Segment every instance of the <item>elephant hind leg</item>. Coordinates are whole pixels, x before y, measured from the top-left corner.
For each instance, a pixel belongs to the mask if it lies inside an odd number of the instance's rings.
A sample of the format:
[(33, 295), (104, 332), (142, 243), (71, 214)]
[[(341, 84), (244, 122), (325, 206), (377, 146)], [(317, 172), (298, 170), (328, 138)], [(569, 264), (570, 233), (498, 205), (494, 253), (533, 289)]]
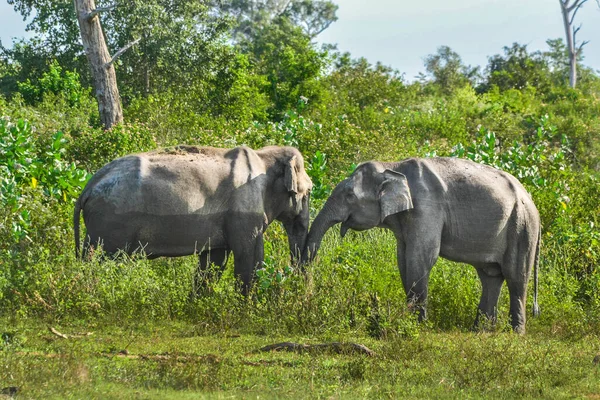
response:
[(537, 241), (537, 231), (534, 235), (530, 235), (526, 230), (519, 235), (514, 252), (509, 252), (506, 257), (507, 261), (502, 267), (502, 271), (506, 279), (510, 297), (510, 312), (511, 324), (515, 333), (525, 333), (526, 317), (527, 285), (533, 265), (535, 261)]
[(511, 326), (515, 332), (521, 334), (525, 333), (526, 317), (526, 308), (527, 286), (527, 280), (519, 280), (507, 279), (507, 284), (510, 296), (510, 310)]
[(497, 309), (498, 301), (504, 279), (499, 265), (495, 263), (489, 264), (480, 264), (474, 265), (481, 281), (482, 287), (482, 292), (475, 321), (474, 328), (477, 329), (482, 326), (482, 319), (489, 321), (492, 325), (495, 325), (497, 318)]
[(85, 237), (83, 246), (82, 251), (82, 259), (89, 261), (100, 254), (100, 259), (109, 258), (113, 256), (118, 253), (118, 248), (110, 243), (107, 243), (104, 239), (97, 236), (92, 236), (88, 234)]
[(228, 251), (225, 249), (213, 249), (209, 250), (203, 251), (199, 254), (199, 260), (197, 272), (194, 276), (193, 289), (192, 297), (196, 297), (204, 290), (208, 288), (209, 283), (220, 278), (228, 258)]

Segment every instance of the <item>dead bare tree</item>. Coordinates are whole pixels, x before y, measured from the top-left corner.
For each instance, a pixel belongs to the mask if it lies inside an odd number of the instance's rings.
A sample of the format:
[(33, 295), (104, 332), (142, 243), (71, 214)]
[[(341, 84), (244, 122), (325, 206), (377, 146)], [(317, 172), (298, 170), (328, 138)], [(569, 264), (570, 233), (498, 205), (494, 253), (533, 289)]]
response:
[(569, 55), (569, 63), (570, 67), (569, 82), (571, 88), (575, 88), (577, 81), (577, 60), (581, 53), (582, 49), (589, 41), (583, 41), (578, 44), (576, 38), (576, 36), (582, 25), (575, 27), (574, 20), (577, 13), (588, 0), (559, 0), (561, 7), (566, 38), (567, 47)]
[(115, 71), (113, 64), (120, 55), (140, 40), (138, 39), (126, 45), (111, 57), (108, 50), (99, 19), (99, 13), (112, 10), (115, 6), (96, 8), (94, 0), (74, 0), (84, 50), (88, 59), (94, 83), (95, 94), (97, 99), (101, 121), (106, 130), (123, 121), (123, 113), (117, 83)]

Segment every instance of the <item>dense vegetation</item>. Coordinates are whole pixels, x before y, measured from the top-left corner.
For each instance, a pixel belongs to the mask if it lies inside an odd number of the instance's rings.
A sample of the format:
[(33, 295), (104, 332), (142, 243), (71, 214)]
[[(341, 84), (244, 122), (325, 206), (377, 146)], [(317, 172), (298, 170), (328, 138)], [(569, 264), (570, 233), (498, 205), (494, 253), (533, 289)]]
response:
[[(379, 397), (401, 393), (412, 396), (461, 396), (457, 391), (476, 396), (569, 396), (568, 386), (577, 382), (577, 395), (598, 392), (592, 362), (600, 328), (600, 75), (582, 65), (577, 89), (568, 88), (568, 61), (562, 40), (549, 40), (546, 52), (532, 52), (519, 43), (507, 47), (482, 69), (464, 66), (459, 56), (446, 46), (425, 59), (425, 72), (417, 82), (407, 82), (399, 71), (315, 44), (310, 36), (336, 18), (329, 2), (305, 1), (285, 13), (254, 12), (244, 9), (208, 8), (199, 2), (134, 2), (103, 20), (111, 48), (118, 49), (133, 36), (146, 38), (124, 55), (116, 68), (127, 122), (108, 131), (101, 129), (89, 78), (66, 3), (41, 1), (32, 27), (43, 34), (0, 51), (0, 387), (49, 380), (53, 369), (66, 368), (67, 380), (48, 387), (62, 394), (80, 384), (129, 385), (157, 390), (189, 390), (257, 392), (312, 382), (310, 390), (284, 389), (295, 397), (341, 394)], [(304, 153), (314, 185), (312, 211), (316, 215), (332, 187), (360, 162), (372, 159), (391, 161), (413, 156), (462, 156), (506, 170), (519, 178), (531, 193), (541, 214), (543, 225), (540, 289), (541, 318), (528, 320), (529, 340), (502, 333), (479, 338), (466, 333), (473, 323), (480, 287), (474, 268), (440, 260), (431, 275), (428, 322), (418, 325), (404, 304), (405, 297), (395, 262), (395, 242), (389, 233), (378, 230), (349, 234), (342, 243), (334, 229), (326, 236), (318, 261), (309, 267), (306, 278), (291, 267), (283, 228), (273, 224), (266, 235), (265, 264), (258, 272), (253, 294), (247, 299), (238, 294), (231, 269), (200, 298), (189, 300), (196, 258), (146, 260), (139, 256), (79, 261), (73, 256), (72, 205), (88, 178), (105, 163), (121, 155), (178, 143), (231, 147), (244, 144), (257, 148), (269, 144), (294, 145)], [(280, 368), (298, 366), (297, 376), (264, 375), (273, 385), (261, 383), (253, 389), (251, 368), (236, 372), (239, 357), (231, 348), (247, 352), (274, 338), (365, 341), (385, 358), (374, 360), (328, 357), (313, 364), (311, 355), (271, 361)], [(129, 359), (112, 372), (103, 360), (89, 361), (85, 352), (114, 352), (128, 347), (129, 336), (157, 335), (150, 326), (164, 327), (164, 320), (181, 327), (183, 337), (210, 337), (208, 351), (193, 345), (189, 351), (225, 354), (209, 361), (197, 359), (186, 367), (173, 360), (137, 369)], [(46, 345), (37, 329), (44, 323), (104, 331), (106, 345)], [(181, 351), (189, 344), (166, 344), (157, 351), (144, 341), (137, 352)], [(26, 356), (28, 351), (60, 352), (70, 357), (43, 360)], [(506, 331), (508, 306), (504, 289), (497, 332)], [(217, 342), (224, 332), (247, 341), (240, 345)], [(170, 329), (155, 328), (166, 337), (178, 336)], [(30, 396), (41, 396), (45, 389), (30, 387)], [(36, 375), (28, 370), (48, 362)], [(26, 8), (28, 1), (12, 1), (17, 6)], [(101, 396), (92, 390), (79, 396)], [(379, 381), (372, 393), (365, 388)]]

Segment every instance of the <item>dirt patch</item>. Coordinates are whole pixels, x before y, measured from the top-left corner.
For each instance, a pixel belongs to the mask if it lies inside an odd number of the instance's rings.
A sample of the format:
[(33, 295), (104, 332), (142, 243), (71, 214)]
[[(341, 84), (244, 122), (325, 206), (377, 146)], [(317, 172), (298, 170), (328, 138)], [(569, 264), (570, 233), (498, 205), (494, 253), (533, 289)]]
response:
[(211, 147), (206, 147), (190, 145), (177, 145), (157, 150), (156, 153), (159, 154), (180, 155), (197, 154), (208, 155), (206, 156), (214, 155), (219, 149)]

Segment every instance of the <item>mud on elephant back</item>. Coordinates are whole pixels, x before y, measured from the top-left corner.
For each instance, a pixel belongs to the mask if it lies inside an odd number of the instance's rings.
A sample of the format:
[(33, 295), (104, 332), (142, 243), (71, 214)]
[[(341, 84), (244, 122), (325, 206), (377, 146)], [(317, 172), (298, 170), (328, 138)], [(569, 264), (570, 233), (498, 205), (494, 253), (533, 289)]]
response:
[(525, 333), (527, 286), (530, 275), (534, 266), (534, 316), (540, 312), (537, 303), (538, 270), (541, 230), (539, 214), (530, 196), (516, 178), (505, 172), (467, 160), (452, 158), (412, 158), (397, 163), (367, 162), (359, 165), (351, 176), (338, 184), (311, 226), (304, 255), (305, 260), (312, 260), (316, 255), (325, 232), (336, 223), (341, 223), (342, 238), (349, 229), (361, 231), (375, 227), (387, 228), (394, 233), (397, 243), (397, 263), (408, 301), (419, 313), (420, 319), (425, 319), (429, 274), (438, 257), (474, 265), (482, 284), (482, 293), (474, 326), (480, 325), (483, 316), (495, 323), (499, 296), (503, 282), (507, 282), (509, 292), (511, 325), (516, 332)]
[(309, 220), (309, 199), (312, 183), (305, 170), (302, 154), (293, 147), (270, 146), (255, 151), (247, 147), (228, 149), (179, 145), (175, 147), (131, 155), (114, 160), (99, 170), (88, 183), (76, 203), (74, 213), (74, 225), (77, 257), (80, 252), (79, 224), (81, 209), (87, 230), (83, 252), (100, 243), (107, 254), (123, 251), (130, 253), (141, 248), (149, 258), (164, 256), (174, 257), (199, 254), (199, 267), (195, 287), (198, 283), (198, 277), (212, 262), (222, 271), (230, 251), (234, 254), (234, 270), (242, 285), (243, 292), (248, 294), (256, 268), (264, 259), (263, 232), (273, 220), (281, 221), (286, 231), (293, 261), (299, 261), (307, 237)]

